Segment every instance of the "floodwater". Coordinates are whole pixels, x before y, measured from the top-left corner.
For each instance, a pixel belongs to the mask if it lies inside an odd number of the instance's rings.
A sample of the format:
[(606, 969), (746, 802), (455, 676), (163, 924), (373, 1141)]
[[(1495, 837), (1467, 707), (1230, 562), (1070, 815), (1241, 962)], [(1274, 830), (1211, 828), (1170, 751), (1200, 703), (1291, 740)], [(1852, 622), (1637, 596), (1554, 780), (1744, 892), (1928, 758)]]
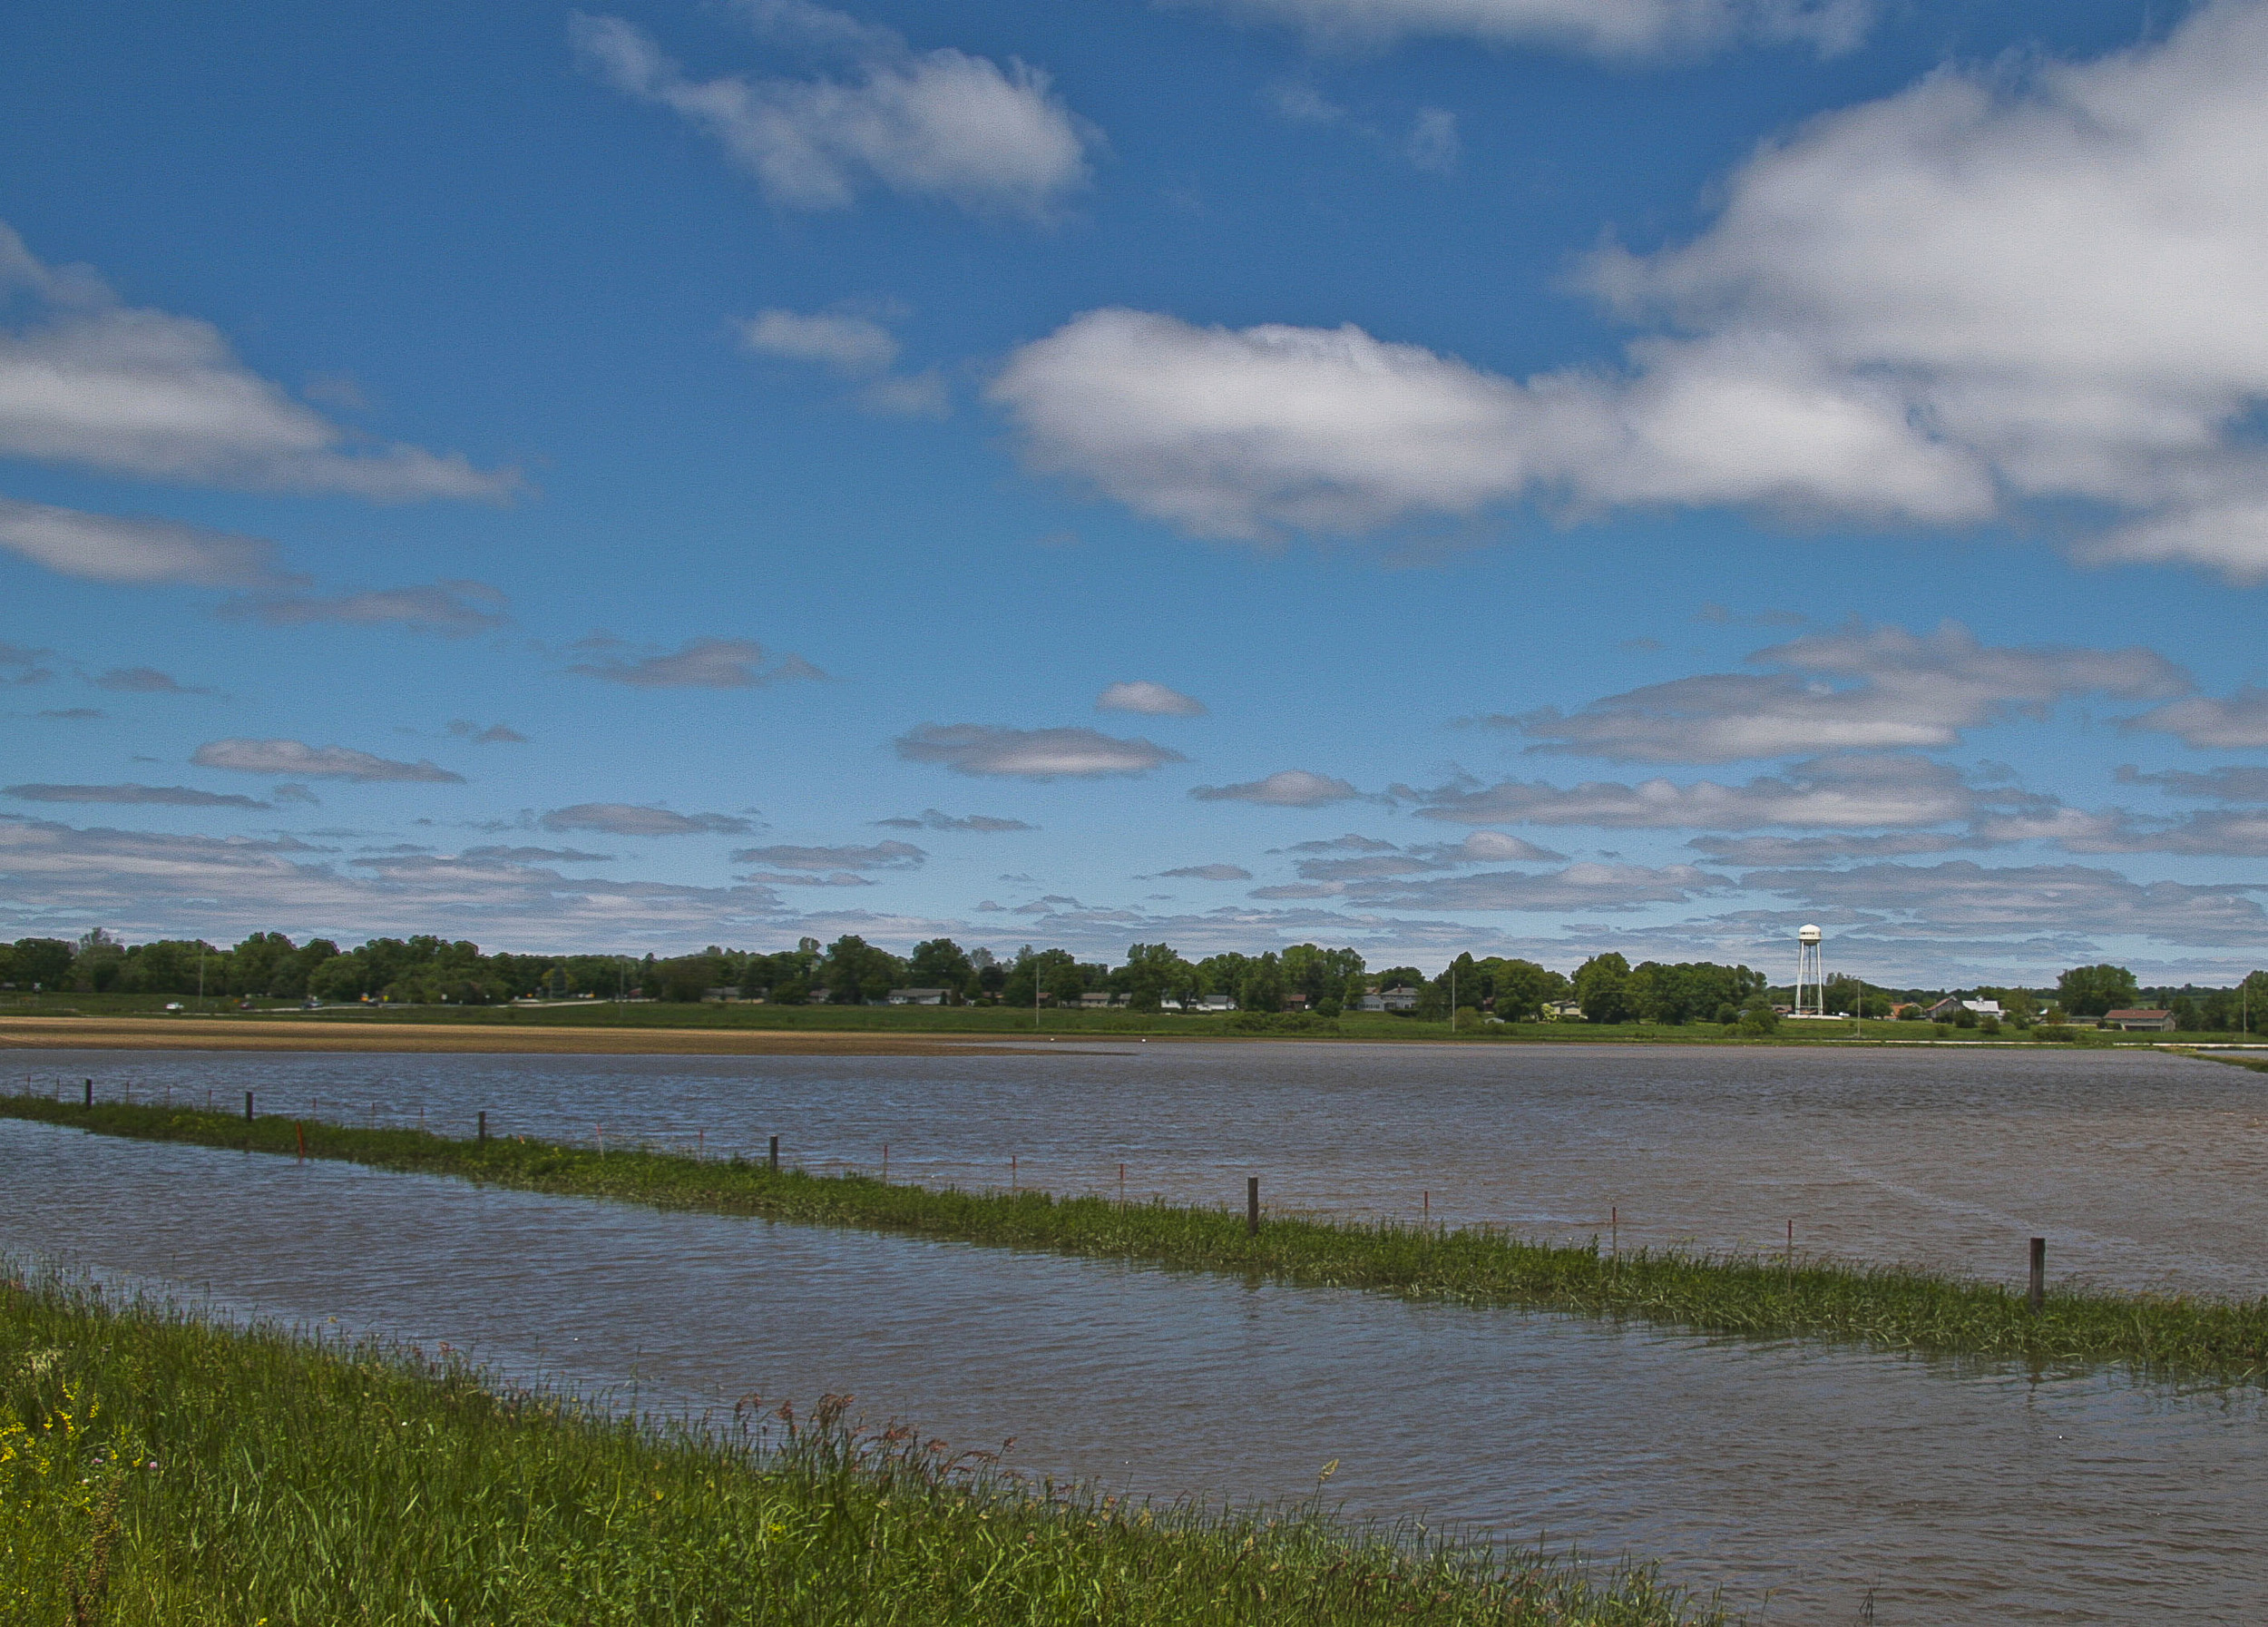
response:
[(35, 1089), (73, 1090), (93, 1076), (100, 1095), (240, 1104), (251, 1089), (260, 1112), (430, 1127), (464, 1136), (485, 1109), (492, 1132), (758, 1154), (778, 1133), (786, 1161), (826, 1171), (850, 1166), (919, 1183), (1116, 1193), (1122, 1166), (1129, 1197), (1243, 1206), (1246, 1177), (1257, 1174), (1270, 1206), (1336, 1214), (1501, 1224), (1526, 1235), (1737, 1250), (1796, 1249), (2020, 1283), (2030, 1235), (2048, 1238), (2049, 1279), (2248, 1298), (2268, 1293), (2268, 1074), (2148, 1051), (1813, 1050), (1520, 1045), (1459, 1047), (1118, 1043), (1035, 1045), (1031, 1056), (751, 1058), (34, 1053), (23, 1063)]
[[(193, 1303), (463, 1348), (499, 1368), (700, 1412), (738, 1398), (852, 1392), (869, 1419), (904, 1418), (966, 1447), (1017, 1437), (1010, 1463), (1164, 1497), (1297, 1498), (1336, 1457), (1331, 1493), (1353, 1510), (1662, 1559), (1667, 1573), (1766, 1621), (1913, 1623), (2259, 1621), (2268, 1585), (2268, 1398), (2263, 1392), (1675, 1335), (1518, 1311), (1428, 1305), (935, 1242), (541, 1197), (351, 1168), (119, 1141), (0, 1121), (0, 1250), (171, 1286)], [(267, 1110), (454, 1123), (484, 1106), (498, 1132), (638, 1136), (748, 1151), (776, 1132), (808, 1163), (876, 1166), (886, 1131), (894, 1177), (1006, 1185), (1012, 1148), (1020, 1181), (1108, 1191), (1124, 1158), (1132, 1195), (1232, 1199), (1253, 1169), (1280, 1201), (1344, 1212), (1415, 1213), (1429, 1191), (1438, 1217), (1583, 1233), (1615, 1202), (1632, 1240), (1768, 1246), (1793, 1215), (1802, 1245), (2008, 1273), (2031, 1232), (2051, 1238), (2051, 1261), (2126, 1284), (2185, 1281), (2261, 1292), (2263, 1076), (2165, 1057), (1555, 1050), (1501, 1053), (1163, 1045), (1026, 1059), (38, 1056), (34, 1078), (95, 1076), (104, 1094), (258, 1091)]]

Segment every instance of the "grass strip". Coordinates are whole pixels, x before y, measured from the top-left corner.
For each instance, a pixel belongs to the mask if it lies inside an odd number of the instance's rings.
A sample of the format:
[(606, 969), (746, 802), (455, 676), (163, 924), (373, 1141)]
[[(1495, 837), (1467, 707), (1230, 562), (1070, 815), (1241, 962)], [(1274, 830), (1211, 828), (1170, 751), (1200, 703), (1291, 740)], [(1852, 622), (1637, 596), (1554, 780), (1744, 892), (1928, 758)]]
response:
[(722, 1435), (619, 1417), (556, 1396), (490, 1387), (465, 1365), (369, 1344), (309, 1343), (272, 1327), (227, 1328), (161, 1306), (109, 1303), (83, 1288), (0, 1280), (0, 1621), (243, 1627), (256, 1622), (640, 1627), (652, 1623), (1051, 1627), (1057, 1623), (1405, 1623), (1424, 1627), (1660, 1627), (1719, 1622), (1637, 1568), (1587, 1572), (1560, 1560), (1336, 1523), (1315, 1508), (1247, 1514), (1138, 1504), (1008, 1479), (900, 1429), (862, 1432), (843, 1422), (845, 1398), (831, 1398), (806, 1423), (777, 1408)]
[(412, 1130), (367, 1129), (152, 1105), (80, 1105), (19, 1094), (0, 1098), (0, 1114), (73, 1126), (101, 1133), (277, 1154), (304, 1154), (560, 1195), (609, 1199), (657, 1207), (857, 1228), (1458, 1302), (1503, 1305), (1643, 1320), (1707, 1333), (1853, 1340), (1881, 1348), (2060, 1364), (2118, 1363), (2152, 1375), (2268, 1378), (2268, 1304), (2058, 1288), (2038, 1312), (2009, 1289), (1902, 1267), (1769, 1255), (1731, 1257), (1652, 1249), (1608, 1256), (1598, 1248), (1533, 1243), (1495, 1228), (1445, 1229), (1271, 1217), (1251, 1236), (1242, 1213), (1153, 1203), (1121, 1206), (1102, 1198), (926, 1189), (851, 1174), (831, 1177), (632, 1147), (597, 1149), (514, 1139), (455, 1140)]

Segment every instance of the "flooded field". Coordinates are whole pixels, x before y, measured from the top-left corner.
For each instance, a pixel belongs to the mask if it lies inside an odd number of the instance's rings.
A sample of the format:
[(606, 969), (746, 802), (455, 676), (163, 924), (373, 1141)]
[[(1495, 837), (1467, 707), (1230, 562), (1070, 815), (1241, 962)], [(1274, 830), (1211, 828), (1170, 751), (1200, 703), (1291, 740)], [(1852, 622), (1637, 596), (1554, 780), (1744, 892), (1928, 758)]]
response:
[[(1350, 1509), (1645, 1554), (1766, 1621), (1888, 1622), (2253, 1621), (2268, 1582), (2268, 1475), (2261, 1392), (1673, 1336), (1526, 1313), (1430, 1306), (946, 1244), (478, 1190), (460, 1183), (0, 1123), (0, 1249), (165, 1284), (216, 1308), (465, 1347), (514, 1377), (539, 1374), (672, 1409), (847, 1389), (870, 1418), (904, 1417), (964, 1446), (1017, 1438), (1012, 1462), (1156, 1495), (1248, 1499), (1304, 1495), (1326, 1461)], [(2268, 1284), (2261, 1075), (2165, 1057), (1550, 1050), (1420, 1053), (1386, 1048), (1117, 1046), (1114, 1054), (966, 1059), (38, 1056), (34, 1079), (95, 1077), (104, 1094), (259, 1095), (263, 1110), (464, 1129), (483, 1108), (499, 1132), (640, 1137), (752, 1152), (774, 1132), (805, 1162), (876, 1169), (888, 1139), (893, 1179), (1008, 1184), (1110, 1191), (1124, 1160), (1132, 1195), (1226, 1201), (1256, 1171), (1276, 1201), (1322, 1210), (1490, 1220), (1567, 1236), (1621, 1210), (1625, 1240), (1769, 1247), (1795, 1218), (1800, 1245), (2014, 1277), (2027, 1234), (2048, 1235), (2056, 1266), (2131, 1287), (2170, 1282), (2253, 1294)]]

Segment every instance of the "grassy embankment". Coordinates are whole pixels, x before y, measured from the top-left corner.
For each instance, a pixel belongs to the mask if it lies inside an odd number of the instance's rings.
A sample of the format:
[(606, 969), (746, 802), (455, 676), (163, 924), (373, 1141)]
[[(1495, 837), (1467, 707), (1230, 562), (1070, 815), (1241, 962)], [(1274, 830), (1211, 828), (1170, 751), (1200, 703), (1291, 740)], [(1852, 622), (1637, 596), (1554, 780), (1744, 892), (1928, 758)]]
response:
[(231, 1330), (151, 1306), (115, 1306), (52, 1284), (0, 1282), (0, 1620), (15, 1622), (247, 1627), (253, 1622), (642, 1627), (649, 1623), (996, 1624), (1283, 1622), (1462, 1627), (1662, 1627), (1718, 1619), (1685, 1604), (1642, 1569), (1584, 1573), (1560, 1562), (1337, 1524), (1311, 1508), (1260, 1514), (1145, 1507), (999, 1477), (899, 1430), (860, 1434), (842, 1424), (837, 1404), (793, 1426), (751, 1406), (724, 1436), (621, 1419), (555, 1397), (491, 1389), (464, 1366), (379, 1348), (309, 1344), (269, 1327)]
[[(1037, 1034), (1066, 1037), (1126, 1035), (1204, 1039), (1283, 1036), (1378, 1042), (1451, 1039), (1445, 1022), (1374, 1013), (1344, 1013), (1334, 1019), (1292, 1014), (1255, 1024), (1231, 1016), (1120, 1011), (1046, 1010), (1036, 1020), (1030, 1008), (1000, 1006), (914, 1007), (588, 1002), (543, 1006), (338, 1005), (310, 1012), (279, 1004), (240, 1012), (216, 999), (204, 1010), (176, 1014), (171, 1020), (218, 1024), (363, 1023), (382, 1025), (541, 1029), (679, 1029), (823, 1034), (858, 1033), (1014, 1037)], [(2011, 1045), (2040, 1043), (2038, 1034), (2009, 1029), (1997, 1035), (1951, 1026), (1941, 1036), (1931, 1024), (1870, 1019), (1862, 1025), (1843, 1022), (1784, 1023), (1774, 1035), (1762, 1038), (1725, 1033), (1717, 1024), (1484, 1023), (1453, 1035), (1461, 1043), (1543, 1042), (1580, 1044), (1650, 1042), (1747, 1046), (1943, 1040)], [(0, 1016), (160, 1016), (171, 996), (69, 994), (0, 1000)], [(2146, 1045), (2167, 1040), (2161, 1034), (2111, 1035), (2088, 1028), (2071, 1031), (2087, 1043)], [(2260, 1034), (2198, 1034), (2179, 1036), (2184, 1044), (2258, 1041)]]
[(1276, 1216), (1250, 1236), (1242, 1213), (1028, 1192), (937, 1191), (850, 1174), (836, 1178), (644, 1149), (574, 1147), (496, 1137), (483, 1144), (407, 1130), (371, 1130), (155, 1106), (71, 1103), (23, 1095), (0, 1097), (0, 1113), (116, 1135), (285, 1155), (306, 1154), (553, 1194), (609, 1199), (656, 1207), (865, 1229), (1474, 1304), (1497, 1304), (1636, 1319), (1716, 1334), (1833, 1338), (1928, 1353), (2074, 1363), (2116, 1362), (2142, 1371), (2268, 1379), (2268, 1304), (2059, 1289), (2034, 1314), (2019, 1292), (1900, 1267), (1766, 1255), (1723, 1258), (1651, 1250), (1623, 1253), (1525, 1241), (1493, 1228), (1444, 1230)]

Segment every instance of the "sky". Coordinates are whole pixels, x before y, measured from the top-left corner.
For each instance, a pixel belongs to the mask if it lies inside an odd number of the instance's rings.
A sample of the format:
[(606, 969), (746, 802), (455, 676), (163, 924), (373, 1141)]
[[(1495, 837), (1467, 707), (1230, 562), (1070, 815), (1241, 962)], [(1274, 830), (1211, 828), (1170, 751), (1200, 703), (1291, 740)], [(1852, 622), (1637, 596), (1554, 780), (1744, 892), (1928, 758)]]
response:
[(1317, 941), (1432, 970), (1455, 953), (1738, 961), (1787, 975), (1800, 923), (1824, 927), (1831, 969), (1903, 986), (2032, 982), (2101, 959), (2157, 982), (2233, 982), (2268, 941), (2268, 4), (1897, 0), (975, 0), (945, 7), (805, 0), (176, 6), (93, 0), (13, 18), (0, 101), (0, 935), (466, 936), (491, 949), (670, 953), (836, 937), (1207, 954)]

